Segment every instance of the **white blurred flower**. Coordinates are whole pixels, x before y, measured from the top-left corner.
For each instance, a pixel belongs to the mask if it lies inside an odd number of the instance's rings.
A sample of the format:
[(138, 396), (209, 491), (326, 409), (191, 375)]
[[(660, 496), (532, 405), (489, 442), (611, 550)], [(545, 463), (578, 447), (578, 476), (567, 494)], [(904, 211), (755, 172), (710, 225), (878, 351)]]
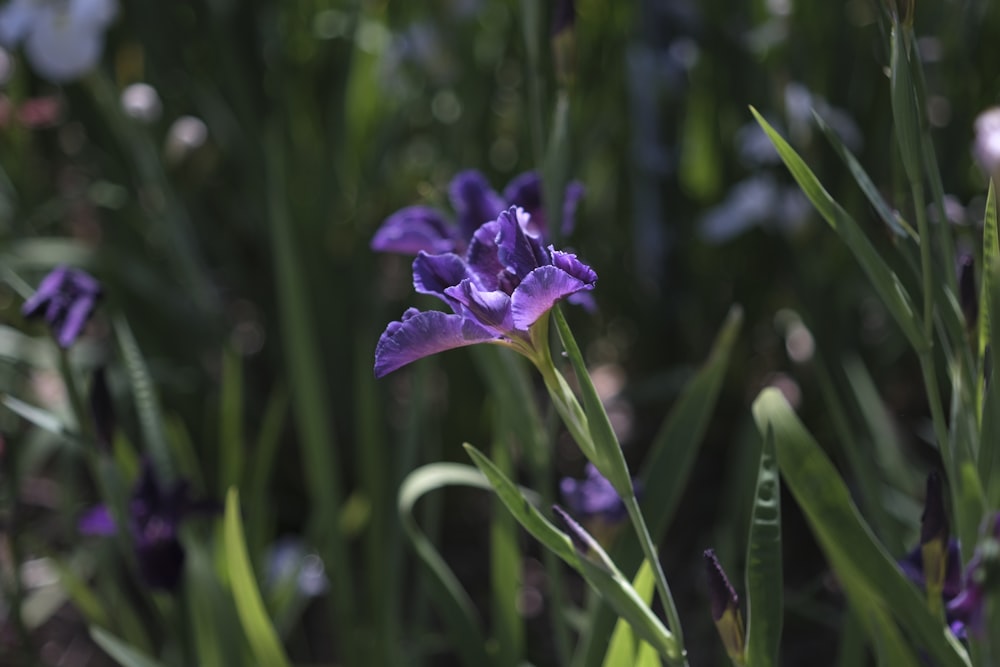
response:
[(995, 178), (1000, 174), (1000, 107), (993, 107), (981, 113), (975, 121), (975, 142), (973, 148), (974, 157), (988, 177)]
[(143, 123), (152, 123), (159, 119), (162, 109), (162, 104), (156, 89), (145, 83), (135, 83), (128, 86), (122, 91), (120, 100), (122, 108), (126, 115)]
[(101, 56), (104, 44), (104, 32), (117, 13), (117, 0), (10, 0), (0, 11), (0, 45), (11, 49), (21, 44), (32, 67), (39, 75), (55, 83), (62, 83), (77, 79), (95, 67)]
[(194, 116), (186, 115), (176, 119), (167, 132), (165, 151), (169, 163), (176, 164), (204, 145), (208, 137), (208, 128), (202, 120)]

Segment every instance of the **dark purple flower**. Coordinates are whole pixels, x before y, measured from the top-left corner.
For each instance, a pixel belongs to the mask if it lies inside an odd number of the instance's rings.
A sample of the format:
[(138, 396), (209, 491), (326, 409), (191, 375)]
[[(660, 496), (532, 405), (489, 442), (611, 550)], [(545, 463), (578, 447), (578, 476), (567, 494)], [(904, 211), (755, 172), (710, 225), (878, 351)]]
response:
[[(175, 590), (180, 583), (185, 557), (184, 551), (178, 537), (179, 523), (192, 513), (217, 509), (210, 503), (190, 501), (187, 481), (177, 481), (167, 489), (163, 488), (156, 475), (151, 464), (144, 462), (140, 476), (133, 491), (128, 508), (128, 526), (134, 545), (141, 578), (151, 588), (159, 590)], [(80, 532), (87, 535), (114, 535), (118, 529), (109, 507), (99, 504), (84, 514), (77, 523)]]
[(81, 270), (59, 265), (43, 279), (34, 295), (25, 302), (22, 308), (23, 315), (27, 318), (43, 317), (52, 329), (58, 343), (62, 348), (68, 348), (76, 340), (93, 311), (101, 292), (100, 286), (96, 279)]
[[(511, 206), (520, 206), (530, 215), (533, 234), (545, 238), (546, 220), (540, 176), (535, 172), (526, 172), (514, 178), (505, 188), (502, 196), (493, 190), (483, 174), (473, 169), (457, 173), (449, 185), (449, 197), (457, 218), (457, 224), (449, 220), (447, 215), (435, 208), (420, 205), (407, 207), (398, 211), (387, 218), (376, 232), (371, 242), (374, 251), (414, 255), (424, 252), (434, 254), (452, 252), (463, 255), (480, 225), (497, 218), (500, 213)], [(583, 194), (583, 186), (575, 180), (566, 187), (562, 215), (562, 231), (565, 236), (572, 230), (576, 207)]]
[(745, 643), (744, 626), (740, 609), (738, 596), (729, 581), (713, 549), (707, 549), (703, 553), (707, 575), (709, 598), (712, 617), (724, 646), (730, 658), (739, 664), (743, 664)]
[(1000, 513), (996, 513), (984, 522), (981, 531), (980, 540), (973, 557), (967, 567), (961, 592), (949, 602), (947, 608), (948, 618), (953, 630), (958, 634), (965, 630), (981, 638), (985, 632), (984, 608), (987, 595), (995, 595), (1000, 588)]
[(593, 289), (597, 279), (596, 273), (572, 254), (544, 247), (538, 236), (530, 232), (530, 217), (523, 209), (511, 207), (475, 230), (464, 256), (453, 253), (432, 255), (422, 251), (413, 262), (413, 282), (417, 292), (433, 295), (444, 301), (455, 313), (407, 309), (400, 321), (390, 323), (378, 342), (375, 354), (375, 376), (381, 377), (415, 360), (441, 351), (483, 342), (506, 345), (537, 362), (540, 351), (532, 337), (532, 327), (561, 299)]
[(574, 515), (586, 522), (595, 519), (608, 524), (617, 524), (626, 518), (627, 511), (619, 495), (611, 483), (597, 469), (591, 462), (585, 466), (585, 477), (582, 481), (569, 477), (561, 479), (560, 490), (566, 504)]

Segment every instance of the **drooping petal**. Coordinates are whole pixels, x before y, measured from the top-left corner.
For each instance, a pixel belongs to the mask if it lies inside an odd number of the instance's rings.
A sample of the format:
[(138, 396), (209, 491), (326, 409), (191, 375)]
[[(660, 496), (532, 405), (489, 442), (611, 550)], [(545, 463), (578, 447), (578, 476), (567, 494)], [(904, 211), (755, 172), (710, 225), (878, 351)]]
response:
[(465, 306), (470, 315), (486, 328), (493, 329), (499, 333), (504, 332), (510, 332), (514, 329), (511, 305), (511, 297), (499, 290), (485, 291), (478, 289), (471, 279), (465, 279), (458, 286), (447, 288), (446, 294)]
[(453, 306), (453, 301), (446, 295), (445, 290), (458, 284), (467, 277), (467, 271), (465, 263), (457, 254), (451, 253), (431, 255), (421, 251), (413, 263), (413, 281), (415, 290), (419, 293), (434, 295)]
[(582, 481), (569, 477), (561, 479), (560, 490), (564, 500), (574, 514), (584, 519), (598, 517), (611, 523), (621, 522), (627, 515), (627, 511), (619, 495), (612, 485), (597, 469), (592, 463), (588, 463), (585, 469), (586, 477)]
[(44, 308), (48, 309), (49, 303), (60, 294), (67, 277), (69, 269), (64, 266), (58, 266), (45, 276), (34, 294), (26, 300), (22, 307), (22, 314), (27, 318), (35, 317)]
[(485, 223), (496, 218), (499, 213), (503, 210), (505, 205), (503, 200), (491, 187), (483, 174), (475, 170), (468, 170), (459, 173), (453, 178), (449, 186), (449, 195), (457, 216), (462, 238), (471, 238), (475, 230)]
[(56, 337), (58, 344), (65, 349), (70, 347), (81, 333), (94, 308), (95, 302), (93, 297), (86, 296), (77, 299), (71, 303), (57, 332)]
[(78, 521), (77, 526), (80, 533), (86, 535), (90, 535), (105, 536), (117, 534), (117, 526), (109, 508), (105, 504), (100, 504), (90, 509), (83, 514)]
[(93, 69), (100, 60), (104, 43), (104, 26), (74, 20), (67, 8), (54, 4), (46, 3), (40, 9), (31, 30), (25, 38), (24, 50), (33, 68), (38, 74), (54, 83), (61, 83), (74, 80)]
[(557, 301), (580, 291), (593, 289), (594, 283), (587, 283), (555, 266), (542, 266), (529, 274), (514, 291), (511, 297), (511, 303), (514, 326), (518, 329), (526, 330), (552, 308)]
[(510, 274), (520, 281), (534, 269), (551, 263), (549, 256), (543, 247), (538, 237), (529, 233), (526, 229), (530, 219), (522, 209), (512, 207), (497, 216), (498, 230), (496, 241), (498, 249), (498, 258)]
[(578, 260), (576, 254), (556, 250), (550, 244), (549, 249), (552, 261), (552, 264), (580, 280), (585, 283), (592, 284), (596, 283), (597, 277), (596, 273), (592, 268)]
[(374, 373), (379, 378), (416, 360), (442, 351), (497, 339), (497, 335), (460, 316), (437, 311), (420, 312), (410, 308), (404, 315), (404, 320), (390, 324), (380, 338), (376, 347)]
[(118, 5), (117, 0), (70, 0), (69, 9), (72, 20), (81, 24), (98, 28), (106, 28), (117, 15)]
[(457, 231), (437, 209), (425, 206), (411, 206), (402, 209), (388, 217), (377, 230), (370, 243), (371, 249), (380, 252), (390, 252), (409, 255), (415, 255), (422, 251), (435, 254), (455, 251), (458, 246)]

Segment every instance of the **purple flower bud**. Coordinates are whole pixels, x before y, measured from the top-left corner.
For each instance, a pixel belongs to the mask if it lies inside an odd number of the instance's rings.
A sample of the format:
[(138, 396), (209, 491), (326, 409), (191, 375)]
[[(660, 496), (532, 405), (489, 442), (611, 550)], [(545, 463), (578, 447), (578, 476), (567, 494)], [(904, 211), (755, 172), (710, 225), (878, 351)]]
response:
[(100, 286), (96, 279), (81, 270), (59, 265), (43, 279), (34, 295), (27, 300), (22, 307), (22, 313), (27, 318), (43, 317), (49, 325), (59, 345), (64, 348), (68, 348), (75, 342), (93, 311), (101, 292)]
[(736, 593), (717, 558), (713, 549), (708, 549), (703, 552), (707, 574), (711, 613), (719, 635), (730, 658), (739, 665), (744, 663), (745, 642), (744, 626), (739, 606), (739, 599)]

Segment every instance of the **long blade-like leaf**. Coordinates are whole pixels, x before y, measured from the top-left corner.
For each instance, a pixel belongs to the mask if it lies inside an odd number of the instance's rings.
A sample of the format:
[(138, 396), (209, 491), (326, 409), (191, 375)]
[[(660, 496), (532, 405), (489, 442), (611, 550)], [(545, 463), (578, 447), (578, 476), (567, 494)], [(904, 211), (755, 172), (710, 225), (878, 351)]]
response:
[(162, 664), (144, 654), (115, 636), (96, 626), (91, 626), (90, 635), (94, 642), (123, 667), (162, 667)]
[(808, 199), (827, 222), (838, 234), (858, 261), (882, 300), (914, 348), (918, 350), (926, 349), (928, 344), (914, 310), (908, 293), (896, 274), (888, 267), (857, 223), (832, 197), (797, 153), (781, 136), (752, 106), (751, 112), (770, 139), (787, 167)]
[(765, 435), (759, 464), (747, 555), (748, 626), (746, 654), (748, 667), (772, 667), (779, 664), (778, 658), (783, 619), (783, 595), (780, 486), (778, 466), (776, 458), (773, 432), (769, 430)]
[(238, 615), (258, 664), (276, 667), (290, 667), (290, 663), (264, 605), (246, 548), (240, 510), (238, 490), (231, 488), (227, 494), (224, 527), (226, 562), (228, 566), (230, 581)]
[(830, 460), (801, 423), (779, 391), (771, 388), (763, 390), (754, 403), (753, 412), (759, 430), (763, 433), (773, 429), (779, 467), (789, 489), (802, 509), (820, 545), (849, 596), (868, 595), (876, 597), (879, 603), (891, 611), (911, 640), (922, 646), (937, 663), (946, 667), (970, 667), (968, 655), (946, 626), (931, 614), (914, 586), (905, 578), (900, 569), (875, 538), (852, 501), (848, 489)]

